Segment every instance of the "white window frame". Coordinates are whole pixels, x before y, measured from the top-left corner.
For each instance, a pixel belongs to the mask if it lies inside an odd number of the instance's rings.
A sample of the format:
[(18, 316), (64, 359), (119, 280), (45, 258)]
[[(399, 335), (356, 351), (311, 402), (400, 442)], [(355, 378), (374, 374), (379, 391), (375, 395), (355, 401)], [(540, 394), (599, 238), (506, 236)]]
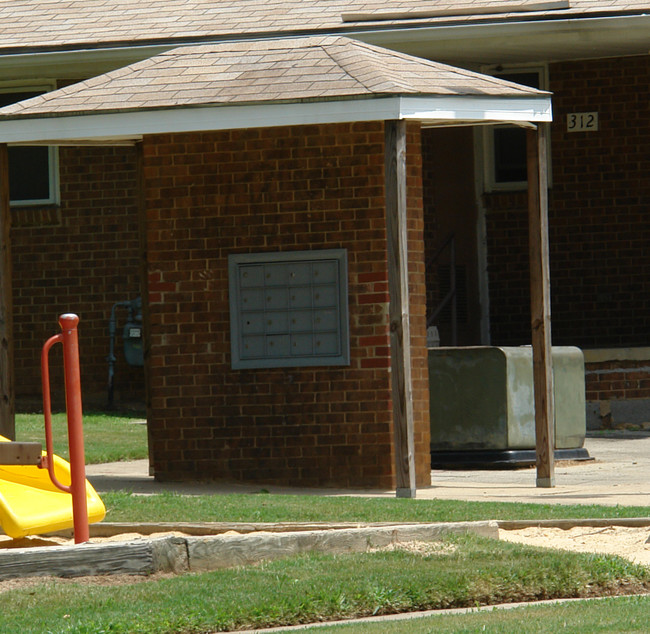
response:
[[(60, 200), (59, 179), (59, 165), (58, 148), (54, 146), (47, 146), (48, 154), (48, 169), (49, 187), (50, 197), (41, 199), (34, 199), (10, 200), (10, 206), (15, 207), (42, 206), (58, 204)], [(38, 92), (42, 93), (51, 91), (57, 88), (53, 81), (39, 81), (36, 82), (24, 83), (13, 82), (0, 84), (0, 94), (31, 92)]]
[[(521, 191), (527, 189), (527, 179), (520, 181), (496, 181), (495, 172), (494, 149), (494, 130), (506, 127), (517, 127), (507, 124), (485, 127), (482, 131), (483, 178), (485, 192), (494, 192)], [(526, 73), (537, 73), (540, 80), (539, 90), (548, 90), (548, 67), (544, 65), (535, 65), (492, 66), (483, 68), (482, 72), (488, 75)], [(551, 172), (550, 165), (551, 156), (550, 149), (550, 135), (547, 135), (547, 151), (549, 182), (550, 187), (550, 176)]]

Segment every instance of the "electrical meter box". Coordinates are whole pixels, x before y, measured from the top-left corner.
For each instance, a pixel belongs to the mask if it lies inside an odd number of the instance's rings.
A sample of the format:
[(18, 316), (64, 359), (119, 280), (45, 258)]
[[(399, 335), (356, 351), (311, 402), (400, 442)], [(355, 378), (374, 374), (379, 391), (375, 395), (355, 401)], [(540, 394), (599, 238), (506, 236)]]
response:
[(142, 324), (135, 322), (129, 322), (124, 325), (123, 334), (124, 351), (126, 362), (132, 366), (144, 366), (143, 336), (142, 335)]

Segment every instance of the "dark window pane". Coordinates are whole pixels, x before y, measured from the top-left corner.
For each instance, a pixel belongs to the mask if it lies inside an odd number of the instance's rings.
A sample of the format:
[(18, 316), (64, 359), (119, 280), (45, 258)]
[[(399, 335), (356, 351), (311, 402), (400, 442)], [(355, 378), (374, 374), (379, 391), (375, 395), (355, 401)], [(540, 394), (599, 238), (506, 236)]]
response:
[[(527, 180), (526, 133), (522, 128), (510, 127), (494, 128), (494, 154), (493, 158), (494, 164), (494, 183), (524, 182)], [(512, 72), (494, 74), (498, 78), (535, 88), (540, 88), (540, 75), (536, 72)]]
[[(17, 146), (9, 148), (9, 177), (10, 197), (11, 201), (16, 202), (31, 200), (50, 200), (50, 184), (49, 151), (47, 147), (34, 146), (30, 147)], [(0, 107), (21, 101), (42, 94), (43, 91), (25, 91), (21, 92), (0, 93)]]
[(540, 75), (536, 72), (513, 72), (509, 73), (496, 73), (494, 76), (504, 80), (539, 89), (540, 87)]
[(494, 132), (494, 169), (495, 183), (519, 182), (527, 180), (526, 137), (526, 131), (520, 128), (496, 128)]
[(46, 200), (50, 198), (49, 159), (49, 151), (47, 147), (9, 147), (9, 169), (10, 199), (14, 201), (35, 200)]

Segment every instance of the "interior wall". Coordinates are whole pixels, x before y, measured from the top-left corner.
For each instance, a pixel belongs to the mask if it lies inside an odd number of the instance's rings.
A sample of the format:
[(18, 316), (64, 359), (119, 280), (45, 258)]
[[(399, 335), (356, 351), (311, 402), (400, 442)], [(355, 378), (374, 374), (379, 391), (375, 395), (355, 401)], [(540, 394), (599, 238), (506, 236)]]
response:
[[(471, 127), (443, 128), (422, 130), (423, 180), (424, 193), (426, 258), (428, 262), (450, 236), (454, 235), (457, 289), (457, 345), (480, 345), (480, 306), (478, 276), (477, 235), (477, 208), (475, 196), (473, 131)], [(431, 262), (427, 271), (427, 291), (428, 313), (434, 311), (450, 289), (451, 250), (446, 248), (435, 263)], [(452, 345), (451, 309), (447, 307), (436, 322), (439, 331), (441, 345)]]

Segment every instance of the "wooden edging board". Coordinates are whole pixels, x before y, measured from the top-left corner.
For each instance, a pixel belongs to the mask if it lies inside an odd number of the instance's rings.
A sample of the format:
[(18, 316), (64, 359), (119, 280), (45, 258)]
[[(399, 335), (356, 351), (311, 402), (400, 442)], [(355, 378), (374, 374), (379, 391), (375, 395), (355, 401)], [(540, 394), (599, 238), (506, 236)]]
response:
[[(434, 542), (446, 534), (471, 533), (498, 540), (500, 531), (542, 526), (568, 529), (578, 526), (606, 527), (611, 526), (650, 527), (650, 518), (489, 521), (425, 524), (374, 524), (370, 525), (336, 524), (147, 523), (141, 524), (112, 523), (98, 524), (91, 526), (91, 537), (136, 533), (144, 537), (121, 541), (64, 546), (0, 549), (0, 580), (33, 576), (51, 576), (70, 577), (117, 574), (148, 575), (158, 572), (199, 572), (251, 564), (264, 560), (271, 560), (306, 552), (351, 553), (407, 542)], [(154, 535), (172, 531), (184, 534), (158, 537)]]
[[(363, 552), (371, 548), (380, 548), (394, 543), (416, 541), (437, 541), (442, 535), (452, 533), (472, 533), (495, 538), (499, 536), (496, 522), (459, 522), (454, 523), (389, 525), (266, 532), (260, 524), (256, 530), (243, 533), (231, 529), (220, 534), (153, 537), (106, 543), (89, 543), (72, 546), (51, 546), (0, 550), (0, 580), (28, 576), (57, 576), (68, 577), (116, 574), (146, 575), (161, 572), (179, 573), (211, 570), (248, 564), (311, 551), (337, 553)], [(183, 525), (157, 525), (158, 528), (183, 530)], [(141, 526), (130, 524), (127, 533), (137, 532)], [(201, 525), (194, 525), (197, 531)], [(153, 525), (145, 525), (145, 530)]]

